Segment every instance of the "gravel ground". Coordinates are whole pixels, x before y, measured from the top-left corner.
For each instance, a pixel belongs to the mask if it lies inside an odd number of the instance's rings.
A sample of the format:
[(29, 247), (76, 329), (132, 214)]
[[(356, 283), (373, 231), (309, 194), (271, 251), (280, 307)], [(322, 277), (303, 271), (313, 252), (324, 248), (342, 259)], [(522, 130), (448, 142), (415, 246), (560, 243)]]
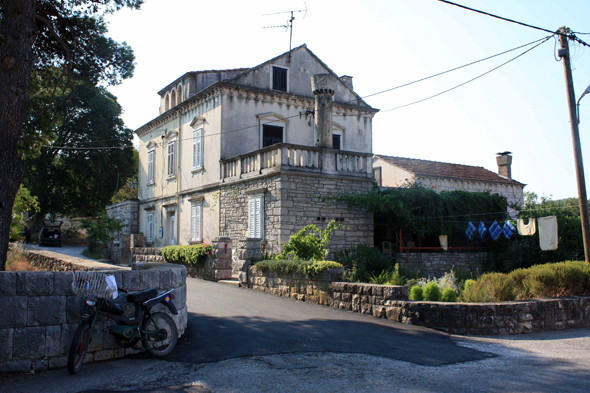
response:
[(195, 364), (179, 362), (165, 362), (148, 359), (128, 359), (85, 365), (80, 374), (70, 377), (64, 369), (2, 380), (2, 393), (21, 392), (89, 393), (108, 392), (217, 392), (221, 393), (240, 392), (447, 392), (585, 392), (590, 384), (590, 329), (571, 330), (516, 336), (492, 337), (474, 337), (452, 336), (459, 345), (496, 355), (487, 359), (434, 367), (363, 354), (327, 353), (295, 353), (234, 359), (206, 364)]

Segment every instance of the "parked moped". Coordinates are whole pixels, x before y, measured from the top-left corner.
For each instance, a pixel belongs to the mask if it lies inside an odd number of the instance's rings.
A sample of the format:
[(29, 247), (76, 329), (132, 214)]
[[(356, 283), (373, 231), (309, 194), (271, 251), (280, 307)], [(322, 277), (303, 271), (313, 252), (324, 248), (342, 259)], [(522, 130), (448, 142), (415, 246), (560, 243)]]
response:
[(155, 357), (165, 357), (173, 351), (178, 341), (177, 327), (174, 321), (168, 314), (161, 312), (152, 313), (151, 309), (161, 302), (175, 315), (179, 314), (172, 300), (174, 299), (173, 289), (159, 293), (155, 288), (127, 294), (127, 302), (135, 306), (134, 316), (127, 316), (122, 306), (110, 298), (114, 299), (118, 297), (118, 291), (127, 292), (118, 288), (114, 276), (96, 272), (76, 272), (73, 287), (78, 295), (86, 296), (82, 308), (80, 323), (73, 337), (70, 347), (67, 366), (70, 374), (77, 374), (81, 368), (92, 338), (92, 333), (99, 315), (109, 318), (117, 322), (109, 327), (109, 333), (113, 335), (118, 344), (126, 348), (134, 347), (141, 341), (140, 349), (145, 350)]

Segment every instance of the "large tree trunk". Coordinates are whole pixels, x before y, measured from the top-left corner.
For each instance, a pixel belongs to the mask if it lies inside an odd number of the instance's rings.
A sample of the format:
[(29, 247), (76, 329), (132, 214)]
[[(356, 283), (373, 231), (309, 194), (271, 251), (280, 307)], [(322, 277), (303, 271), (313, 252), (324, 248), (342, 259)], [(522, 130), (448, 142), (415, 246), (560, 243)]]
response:
[(32, 50), (36, 35), (35, 10), (35, 0), (4, 0), (4, 12), (0, 21), (0, 270), (5, 270), (13, 203), (20, 184), (20, 169), (17, 146), (22, 125), (26, 115), (30, 76), (34, 60), (34, 55)]

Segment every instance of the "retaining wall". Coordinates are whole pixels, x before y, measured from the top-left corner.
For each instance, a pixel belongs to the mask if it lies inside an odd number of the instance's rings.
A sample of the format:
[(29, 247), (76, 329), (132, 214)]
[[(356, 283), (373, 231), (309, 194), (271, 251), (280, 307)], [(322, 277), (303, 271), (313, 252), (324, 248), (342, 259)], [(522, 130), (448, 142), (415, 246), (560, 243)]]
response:
[(403, 267), (413, 270), (419, 270), (424, 276), (441, 277), (451, 269), (464, 271), (468, 273), (481, 274), (489, 263), (491, 257), (488, 252), (444, 252), (440, 253), (405, 253), (397, 254), (396, 261)]
[[(71, 340), (80, 319), (81, 304), (84, 298), (76, 295), (72, 287), (74, 271), (40, 271), (38, 272), (0, 272), (0, 372), (19, 372), (64, 367), (67, 363), (67, 357)], [(85, 270), (94, 270), (114, 275), (120, 288), (129, 291), (138, 291), (154, 287), (160, 290), (175, 289), (175, 304), (180, 315), (173, 316), (178, 328), (179, 336), (183, 334), (187, 325), (186, 290), (186, 269), (181, 266), (158, 268), (157, 264), (146, 270), (135, 270), (119, 268), (105, 264), (96, 263), (95, 270), (91, 266), (94, 262), (86, 261), (76, 269), (75, 262), (71, 260), (58, 263), (60, 255), (44, 251), (40, 253), (30, 250), (31, 257), (37, 266), (45, 264), (50, 269)], [(120, 348), (108, 331), (108, 327), (113, 321), (100, 317), (96, 325), (85, 362), (90, 362), (122, 357), (135, 350)], [(134, 306), (125, 304), (125, 295), (121, 292), (117, 302), (121, 303), (128, 312), (132, 312)], [(163, 311), (169, 313), (163, 305), (157, 305), (153, 311)]]

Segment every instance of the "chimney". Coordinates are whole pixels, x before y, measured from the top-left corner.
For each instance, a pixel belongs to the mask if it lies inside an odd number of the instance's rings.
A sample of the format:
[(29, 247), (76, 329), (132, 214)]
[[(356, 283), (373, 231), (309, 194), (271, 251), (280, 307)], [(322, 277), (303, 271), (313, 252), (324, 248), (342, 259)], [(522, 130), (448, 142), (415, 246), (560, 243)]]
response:
[(498, 153), (496, 159), (498, 167), (498, 174), (509, 179), (512, 179), (511, 173), (512, 153), (507, 151)]
[(341, 78), (340, 79), (346, 86), (352, 90), (353, 90), (353, 87), (352, 76), (344, 75), (339, 77)]
[(315, 97), (315, 116), (314, 139), (314, 146), (328, 148), (332, 148), (332, 109), (334, 90), (334, 78), (332, 74), (317, 74), (312, 76), (312, 90)]

